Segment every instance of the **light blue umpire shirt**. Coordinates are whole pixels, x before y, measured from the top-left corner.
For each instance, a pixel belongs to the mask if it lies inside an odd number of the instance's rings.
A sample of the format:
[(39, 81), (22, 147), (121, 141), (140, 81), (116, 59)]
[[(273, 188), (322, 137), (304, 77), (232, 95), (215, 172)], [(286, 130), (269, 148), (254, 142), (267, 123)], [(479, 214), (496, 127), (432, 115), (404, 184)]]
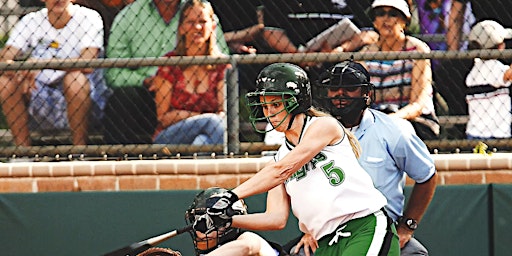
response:
[(410, 122), (401, 118), (391, 117), (381, 112), (371, 109), (366, 109), (361, 122), (359, 126), (352, 128), (353, 132), (359, 141), (362, 149), (362, 153), (359, 161), (362, 166), (370, 175), (376, 188), (383, 193), (388, 202), (385, 208), (392, 219), (396, 221), (403, 213), (405, 197), (403, 193), (405, 184), (406, 174), (412, 179), (418, 183), (423, 183), (429, 180), (436, 172), (434, 162), (425, 144), (416, 134)]

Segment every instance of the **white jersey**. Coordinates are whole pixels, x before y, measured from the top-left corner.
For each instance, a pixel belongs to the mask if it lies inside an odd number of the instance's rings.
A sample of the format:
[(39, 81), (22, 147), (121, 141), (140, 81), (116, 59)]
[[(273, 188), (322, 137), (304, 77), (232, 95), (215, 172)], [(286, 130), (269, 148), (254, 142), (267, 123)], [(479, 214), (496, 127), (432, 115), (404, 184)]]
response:
[[(377, 211), (386, 205), (386, 199), (374, 186), (369, 175), (359, 164), (353, 152), (347, 136), (344, 136), (336, 145), (326, 146), (323, 150), (289, 178), (285, 184), (287, 192), (291, 199), (291, 208), (299, 223), (299, 228), (302, 232), (311, 234), (317, 240), (326, 235), (334, 232), (339, 225), (353, 219), (364, 217)], [(286, 141), (279, 149), (275, 157), (276, 162), (285, 157), (294, 147), (290, 142)], [(313, 117), (307, 117), (301, 136), (302, 137), (309, 127), (317, 118)]]
[[(46, 7), (39, 11), (33, 12), (26, 15), (15, 25), (6, 44), (21, 49), (22, 53), (29, 54), (29, 58), (40, 59), (50, 59), (54, 58), (59, 59), (76, 58), (80, 56), (81, 51), (85, 48), (97, 48), (103, 51), (103, 24), (102, 19), (98, 12), (88, 8), (77, 5), (70, 4), (68, 7), (72, 17), (63, 28), (57, 29), (51, 25), (48, 19), (48, 11)], [(49, 70), (45, 69), (38, 75), (37, 79), (44, 84), (51, 84), (60, 78), (64, 75), (64, 71)]]
[(477, 57), (474, 61), (474, 65), (470, 72), (466, 78), (466, 84), (468, 88), (468, 93), (465, 98), (468, 104), (469, 121), (465, 132), (469, 135), (482, 138), (507, 138), (511, 137), (511, 125), (512, 119), (511, 108), (511, 100), (509, 90), (511, 82), (503, 80), (503, 76), (509, 66), (502, 63), (498, 60), (493, 59), (489, 60), (482, 60)]

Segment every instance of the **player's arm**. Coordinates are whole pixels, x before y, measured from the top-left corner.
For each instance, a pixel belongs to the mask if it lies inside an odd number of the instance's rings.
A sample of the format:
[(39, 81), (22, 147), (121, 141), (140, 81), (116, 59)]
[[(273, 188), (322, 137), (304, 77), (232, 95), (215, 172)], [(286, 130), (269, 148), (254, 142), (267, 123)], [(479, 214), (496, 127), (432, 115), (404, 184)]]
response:
[(283, 183), (270, 190), (267, 195), (266, 209), (265, 212), (259, 213), (253, 213), (245, 215), (237, 215), (233, 216), (233, 226), (250, 230), (279, 230), (285, 227), (288, 219), (290, 210), (289, 205), (290, 205), (289, 198), (286, 192)]
[(342, 129), (334, 118), (328, 117), (321, 117), (314, 122), (306, 132), (300, 143), (282, 159), (280, 161), (269, 164), (248, 180), (232, 190), (240, 198), (244, 198), (265, 192), (285, 182), (291, 175), (297, 171), (315, 156), (326, 146), (341, 138), (344, 135)]
[(223, 245), (217, 249), (206, 255), (207, 256), (253, 256), (251, 255), (260, 256), (275, 256), (276, 254), (272, 248), (263, 238), (256, 234), (251, 232), (244, 232), (238, 239), (227, 243)]

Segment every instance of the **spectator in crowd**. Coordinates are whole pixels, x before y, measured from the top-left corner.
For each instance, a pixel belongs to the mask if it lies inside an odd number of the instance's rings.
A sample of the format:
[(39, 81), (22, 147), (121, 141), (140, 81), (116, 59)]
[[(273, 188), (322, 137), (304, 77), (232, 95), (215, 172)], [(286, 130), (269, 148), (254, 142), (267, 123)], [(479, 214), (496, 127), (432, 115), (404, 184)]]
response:
[[(227, 31), (237, 31), (256, 24), (265, 24), (261, 32), (251, 41), (245, 43), (257, 49), (257, 53), (287, 53), (323, 51), (329, 51), (334, 49), (306, 49), (307, 42), (337, 23), (344, 18), (350, 19), (355, 25), (363, 31), (361, 38), (367, 40), (365, 28), (369, 28), (373, 25), (366, 15), (366, 9), (371, 5), (371, 0), (329, 0), (307, 1), (261, 0), (256, 1), (250, 0), (240, 0), (235, 4), (221, 0), (211, 0), (213, 7), (221, 19), (222, 26)], [(266, 65), (253, 64), (242, 66), (240, 76), (242, 89), (248, 91), (254, 90), (253, 83), (258, 71)], [(354, 51), (363, 45), (355, 43), (359, 41), (359, 34), (344, 45), (344, 51)], [(316, 71), (315, 65), (311, 63), (304, 63), (300, 65), (307, 68)], [(316, 72), (309, 71), (310, 76), (316, 76)], [(233, 16), (233, 12), (241, 15)], [(255, 15), (255, 9), (259, 14)], [(342, 47), (335, 50), (340, 51)]]
[(135, 0), (74, 0), (74, 3), (97, 11), (101, 16), (103, 21), (104, 29), (104, 46), (107, 46), (110, 29), (114, 18), (119, 12), (123, 8), (127, 5), (133, 2)]
[[(467, 114), (467, 106), (465, 100), (465, 87), (464, 80), (472, 60), (460, 59), (431, 59), (435, 92), (440, 93), (435, 95), (435, 101), (437, 98), (436, 110), (439, 114), (462, 115)], [(417, 6), (420, 33), (423, 35), (432, 35), (443, 36), (441, 40), (426, 41), (431, 50), (447, 50), (446, 36), (452, 0), (416, 0)], [(469, 33), (471, 26), (474, 22), (475, 18), (473, 14), (470, 2), (467, 2), (464, 14), (463, 33)], [(467, 43), (463, 43), (457, 50), (463, 50), (467, 49)]]
[[(87, 145), (88, 132), (92, 125), (91, 121), (98, 121), (102, 116), (103, 110), (109, 91), (104, 82), (103, 74), (101, 69), (64, 69), (60, 70), (48, 69), (29, 71), (12, 71), (4, 72), (0, 78), (0, 97), (2, 108), (14, 138), (15, 145), (31, 146), (30, 130), (45, 130), (70, 129), (72, 133), (72, 142), (76, 145)], [(14, 27), (5, 46), (0, 53), (0, 60), (5, 61), (13, 60), (22, 55), (27, 55), (29, 61), (40, 59), (92, 59), (100, 57), (103, 51), (103, 25), (101, 17), (96, 11), (73, 4), (71, 0), (45, 0), (45, 8), (25, 15)]]
[[(392, 117), (374, 109), (369, 109), (373, 95), (373, 86), (370, 82), (370, 76), (367, 70), (359, 63), (347, 61), (335, 65), (322, 74), (314, 91), (314, 99), (320, 106), (332, 115), (354, 134), (361, 144), (362, 154), (358, 160), (365, 171), (369, 173), (376, 188), (383, 193), (387, 200), (386, 211), (397, 226), (397, 231), (400, 241), (401, 255), (428, 255), (426, 248), (417, 240), (413, 236), (414, 232), (421, 220), (434, 194), (437, 180), (435, 165), (426, 146), (416, 134), (410, 123), (400, 118)], [(318, 244), (307, 234), (299, 243), (297, 248), (291, 251), (292, 255), (299, 252), (298, 248), (302, 247), (306, 250), (316, 250)], [(405, 179), (406, 175), (412, 178), (415, 182), (406, 208), (404, 204), (405, 197), (404, 193)], [(298, 255), (311, 255), (301, 251)], [(297, 239), (290, 244), (297, 244)]]
[[(464, 43), (463, 30), (464, 24), (471, 21), (465, 20), (465, 12), (468, 7), (467, 3), (471, 3), (471, 7), (475, 18), (475, 22), (479, 22), (485, 20), (494, 20), (506, 27), (512, 27), (512, 15), (510, 12), (510, 2), (501, 0), (478, 1), (474, 0), (453, 0), (449, 14), (449, 20), (446, 37), (449, 50), (456, 50), (460, 49), (460, 45)], [(505, 41), (507, 48), (512, 48), (512, 40)], [(471, 26), (474, 24), (468, 24)]]
[[(468, 30), (464, 30), (467, 23), (471, 28), (477, 22), (485, 20), (494, 20), (506, 27), (512, 27), (512, 15), (509, 10), (510, 8), (510, 2), (501, 0), (475, 1), (476, 0), (453, 0), (450, 8), (448, 25), (446, 35), (446, 39), (448, 46), (448, 50), (458, 50), (466, 43)], [(464, 99), (465, 95), (465, 79), (473, 64), (472, 59), (451, 59), (446, 61), (448, 69), (437, 71), (436, 69), (435, 79), (442, 80), (456, 80), (455, 89), (451, 86), (448, 88), (439, 87), (440, 91), (448, 102), (460, 102), (459, 107), (455, 103), (450, 105), (450, 114), (463, 115), (468, 115), (468, 110), (467, 103)], [(474, 20), (468, 20), (465, 15), (468, 11), (470, 5), (474, 16)], [(512, 40), (505, 40), (506, 48), (512, 48)], [(508, 65), (511, 64), (510, 59), (503, 58), (499, 60)]]
[[(449, 22), (449, 14), (452, 4), (452, 0), (415, 0), (417, 8), (418, 14), (420, 33), (423, 35), (432, 35), (445, 36)], [(462, 25), (462, 31), (465, 33), (469, 33), (471, 26), (475, 21), (475, 20), (470, 1), (466, 5), (465, 11), (463, 15), (464, 19), (464, 23)], [(446, 50), (449, 49), (445, 40), (434, 40), (427, 43), (432, 50)], [(467, 49), (467, 43), (463, 43), (458, 49)]]
[[(409, 120), (412, 124), (421, 139), (433, 139), (438, 137), (440, 128), (434, 109), (433, 96), (432, 73), (429, 59), (401, 59), (399, 60), (378, 60), (366, 61), (365, 64), (371, 76), (371, 82), (376, 86), (375, 99), (372, 107), (395, 116)], [(418, 52), (427, 53), (431, 51), (426, 43), (414, 37), (406, 35), (404, 31), (411, 18), (409, 7), (405, 0), (374, 0), (371, 13), (374, 21), (374, 26), (379, 34), (378, 42), (364, 47), (361, 52)]]
[[(206, 234), (200, 231), (206, 227), (194, 226), (190, 233), (192, 237), (197, 255), (214, 256), (214, 255), (223, 256), (283, 256), (287, 255), (282, 250), (281, 246), (275, 243), (266, 240), (257, 234), (252, 232), (243, 230), (239, 228), (229, 226), (219, 227)], [(226, 193), (228, 190), (217, 187), (211, 187), (197, 194), (188, 210), (186, 211), (185, 218), (188, 223), (193, 224), (199, 219), (205, 217), (208, 201), (211, 196)], [(243, 215), (247, 214), (247, 206), (243, 200), (239, 200), (231, 206), (230, 211), (235, 215)]]
[[(155, 91), (155, 99), (158, 124), (154, 140), (158, 144), (191, 144), (195, 145), (210, 144), (223, 144), (225, 127), (223, 119), (225, 115), (224, 108), (225, 96), (224, 92), (226, 64), (212, 65), (165, 66), (159, 68), (150, 89)], [(182, 6), (180, 13), (178, 28), (177, 45), (175, 49), (165, 55), (166, 57), (177, 56), (209, 56), (216, 57), (225, 55), (219, 49), (215, 35), (216, 24), (213, 10), (210, 3), (203, 0), (187, 0)]]
[[(491, 139), (510, 138), (512, 119), (511, 108), (510, 86), (512, 79), (512, 64), (510, 67), (495, 59), (487, 59), (475, 58), (473, 66), (466, 79), (466, 84), (468, 88), (466, 98), (468, 105), (469, 119), (466, 129), (466, 134), (468, 139)], [(504, 39), (512, 39), (512, 29), (505, 29), (502, 25), (495, 21), (489, 20), (485, 20), (478, 23), (474, 26), (469, 34), (469, 46), (471, 50), (476, 49), (496, 49), (501, 50), (505, 49)]]
[[(285, 133), (286, 141), (279, 149), (273, 160), (251, 178), (234, 189), (210, 197), (206, 214), (194, 222), (195, 227), (203, 227), (199, 230), (207, 234), (216, 227), (221, 227), (225, 225), (253, 230), (270, 230), (281, 229), (287, 222), (291, 205), (294, 215), (298, 218), (300, 230), (318, 241), (317, 255), (361, 255), (366, 254), (399, 255), (398, 239), (395, 227), (382, 209), (386, 203), (386, 199), (374, 186), (369, 175), (362, 168), (357, 161), (360, 151), (357, 139), (336, 120), (327, 114), (312, 107), (311, 88), (306, 72), (298, 66), (287, 63), (274, 63), (264, 68), (257, 77), (257, 90), (246, 94), (249, 105), (263, 111), (264, 117), (252, 116), (251, 121), (268, 120), (276, 130)], [(265, 213), (229, 216), (228, 209), (240, 199), (268, 191)]]
[[(131, 58), (160, 57), (176, 47), (180, 3), (184, 0), (137, 0), (121, 10), (114, 20), (108, 41), (107, 58)], [(150, 66), (144, 66), (133, 68), (111, 68), (106, 72), (107, 83), (114, 91), (107, 104), (104, 122), (107, 128), (104, 135), (106, 143), (113, 144), (129, 144), (152, 143), (152, 137), (157, 123), (154, 96), (147, 88), (156, 74), (158, 67)], [(223, 36), (222, 29), (216, 17), (216, 37), (220, 50), (224, 53), (228, 53), (228, 48)]]

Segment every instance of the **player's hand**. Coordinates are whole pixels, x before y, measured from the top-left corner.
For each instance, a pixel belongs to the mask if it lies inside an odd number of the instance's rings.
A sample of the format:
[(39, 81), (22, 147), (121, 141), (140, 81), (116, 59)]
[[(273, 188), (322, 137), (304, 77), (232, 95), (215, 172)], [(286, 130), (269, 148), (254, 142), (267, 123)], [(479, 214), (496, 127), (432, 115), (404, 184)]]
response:
[(206, 201), (207, 208), (206, 213), (213, 219), (217, 217), (226, 221), (231, 221), (234, 214), (232, 207), (234, 203), (236, 203), (239, 199), (237, 195), (228, 189), (226, 192), (213, 195), (209, 198)]
[(318, 242), (309, 234), (304, 234), (300, 241), (298, 243), (295, 248), (294, 254), (299, 255), (300, 255), (299, 252), (302, 247), (304, 251), (304, 255), (307, 256), (313, 255), (316, 250), (317, 248), (318, 250)]

